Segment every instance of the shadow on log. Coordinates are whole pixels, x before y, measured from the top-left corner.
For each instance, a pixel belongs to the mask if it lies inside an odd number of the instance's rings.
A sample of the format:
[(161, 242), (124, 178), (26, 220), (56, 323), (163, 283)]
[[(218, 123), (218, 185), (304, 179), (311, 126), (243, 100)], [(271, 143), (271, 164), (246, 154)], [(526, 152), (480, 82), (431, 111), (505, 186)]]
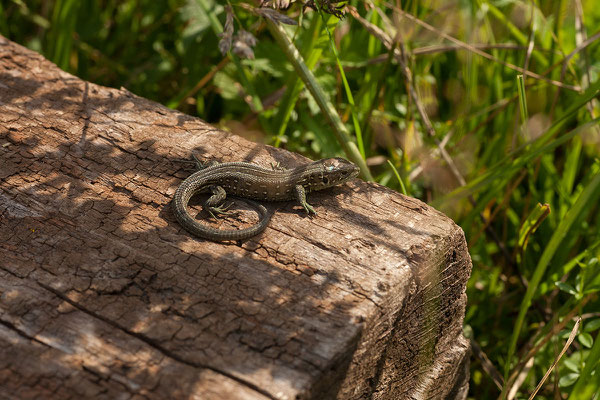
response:
[(471, 264), (462, 230), (442, 214), (415, 199), (408, 198), (379, 185), (358, 180), (326, 192), (308, 195), (319, 216), (310, 218), (293, 202), (269, 205), (274, 215), (265, 233), (244, 242), (216, 243), (195, 239), (178, 225), (168, 205), (178, 184), (192, 172), (191, 155), (223, 161), (248, 161), (266, 166), (275, 161), (290, 167), (307, 162), (302, 156), (244, 140), (216, 129), (201, 121), (124, 91), (101, 87), (69, 75), (39, 55), (0, 36), (0, 398), (77, 398), (322, 399), (458, 399), (466, 397), (468, 381), (468, 344), (462, 335), (466, 285)]

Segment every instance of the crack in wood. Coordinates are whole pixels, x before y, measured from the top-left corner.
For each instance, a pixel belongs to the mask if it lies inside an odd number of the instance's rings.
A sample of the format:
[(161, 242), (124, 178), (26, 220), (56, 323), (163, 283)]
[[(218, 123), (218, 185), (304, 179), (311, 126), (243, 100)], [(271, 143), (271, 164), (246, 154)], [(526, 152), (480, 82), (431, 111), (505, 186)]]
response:
[(37, 282), (38, 285), (84, 313), (116, 328), (128, 335), (134, 337), (160, 352), (164, 355), (174, 360), (193, 367), (203, 369), (207, 369), (233, 380), (255, 391), (272, 400), (279, 400), (262, 388), (233, 374), (219, 368), (214, 367), (207, 364), (202, 364), (188, 360), (169, 350), (153, 340), (139, 333), (130, 330), (112, 320), (107, 318), (102, 315), (90, 310), (74, 301), (59, 291), (41, 282)]

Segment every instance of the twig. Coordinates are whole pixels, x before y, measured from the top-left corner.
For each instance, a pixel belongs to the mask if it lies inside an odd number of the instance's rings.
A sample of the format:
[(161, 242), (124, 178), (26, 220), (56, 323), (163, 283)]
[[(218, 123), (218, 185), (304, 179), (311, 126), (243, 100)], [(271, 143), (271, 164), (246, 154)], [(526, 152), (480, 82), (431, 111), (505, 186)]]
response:
[(536, 387), (534, 391), (529, 398), (529, 400), (533, 399), (548, 377), (557, 364), (564, 354), (573, 341), (578, 330), (579, 326), (581, 322), (581, 318), (578, 318), (563, 348), (543, 377)]

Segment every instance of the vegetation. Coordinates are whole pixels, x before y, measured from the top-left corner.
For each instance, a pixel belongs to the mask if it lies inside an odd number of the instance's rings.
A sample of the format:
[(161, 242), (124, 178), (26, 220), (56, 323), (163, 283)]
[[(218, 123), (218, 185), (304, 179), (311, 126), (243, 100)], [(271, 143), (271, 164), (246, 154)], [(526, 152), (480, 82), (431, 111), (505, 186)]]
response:
[[(470, 390), (471, 398), (540, 398), (598, 399), (600, 391), (600, 212), (600, 128), (598, 124), (600, 84), (600, 9), (593, 0), (357, 1), (311, 1), (303, 7), (293, 0), (264, 1), (266, 9), (258, 9), (258, 1), (171, 0), (0, 0), (0, 33), (41, 53), (64, 69), (87, 80), (132, 91), (246, 136), (316, 158), (342, 154), (361, 165), (364, 177), (417, 197), (448, 213), (465, 230), (474, 266), (469, 284), (465, 331), (473, 343)], [(547, 380), (533, 393), (548, 371)]]

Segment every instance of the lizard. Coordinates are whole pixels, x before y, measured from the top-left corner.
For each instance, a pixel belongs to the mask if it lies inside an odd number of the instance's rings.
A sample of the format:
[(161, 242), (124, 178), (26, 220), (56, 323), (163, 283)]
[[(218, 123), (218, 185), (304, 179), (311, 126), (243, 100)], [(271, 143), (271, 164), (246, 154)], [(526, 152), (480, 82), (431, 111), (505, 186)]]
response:
[(220, 163), (214, 162), (205, 167), (194, 157), (199, 170), (184, 180), (176, 190), (173, 200), (174, 214), (180, 224), (189, 232), (198, 237), (214, 241), (243, 240), (256, 235), (265, 230), (270, 220), (267, 210), (262, 204), (251, 201), (259, 214), (259, 222), (250, 227), (237, 230), (222, 230), (203, 225), (192, 218), (187, 208), (188, 202), (197, 193), (212, 193), (203, 206), (213, 217), (232, 213), (228, 209), (232, 204), (224, 205), (227, 194), (252, 200), (265, 201), (284, 201), (297, 200), (309, 215), (317, 213), (306, 200), (306, 193), (324, 189), (345, 183), (359, 174), (359, 169), (355, 164), (342, 158), (329, 158), (316, 161), (290, 169), (285, 169), (275, 165), (271, 170), (248, 162), (230, 162)]

